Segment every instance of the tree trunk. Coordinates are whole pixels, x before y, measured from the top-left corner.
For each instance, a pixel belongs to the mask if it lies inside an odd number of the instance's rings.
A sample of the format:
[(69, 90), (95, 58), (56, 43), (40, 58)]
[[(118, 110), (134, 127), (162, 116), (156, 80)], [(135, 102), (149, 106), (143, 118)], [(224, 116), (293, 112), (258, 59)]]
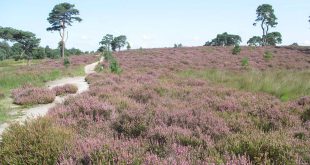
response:
[(65, 40), (64, 42), (65, 34), (65, 30), (64, 21), (61, 23), (63, 24), (63, 28), (62, 41), (62, 49), (61, 47), (62, 51), (61, 49), (62, 57), (64, 60), (65, 48)]
[(264, 21), (266, 20), (263, 20), (261, 24), (261, 27), (263, 31), (262, 42), (262, 46), (265, 46), (265, 34)]

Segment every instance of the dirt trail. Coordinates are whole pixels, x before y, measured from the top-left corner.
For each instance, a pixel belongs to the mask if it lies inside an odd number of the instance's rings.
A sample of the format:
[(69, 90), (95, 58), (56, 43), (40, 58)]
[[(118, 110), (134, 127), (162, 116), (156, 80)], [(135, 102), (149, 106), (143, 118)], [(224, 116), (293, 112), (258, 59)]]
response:
[[(17, 119), (12, 122), (22, 122), (26, 120), (27, 119), (35, 118), (37, 117), (46, 115), (49, 109), (53, 107), (57, 104), (59, 104), (63, 102), (68, 96), (72, 96), (72, 95), (68, 95), (66, 96), (61, 96), (63, 97), (58, 96), (56, 97), (54, 102), (53, 103), (40, 105), (27, 109), (21, 110), (23, 111), (23, 115)], [(85, 80), (85, 76), (80, 76), (82, 77), (74, 77), (64, 78), (46, 83), (46, 86), (51, 89), (52, 88), (56, 86), (61, 86), (67, 84), (72, 84), (77, 85), (78, 89), (77, 93), (73, 95), (79, 94), (89, 89), (89, 85)], [(95, 68), (98, 63), (99, 62), (96, 62), (85, 66), (84, 70), (85, 70), (86, 75), (90, 74), (95, 72)], [(2, 134), (5, 129), (9, 126), (9, 123), (5, 123), (1, 125), (0, 126), (0, 135)], [(102, 61), (102, 59), (99, 60)]]

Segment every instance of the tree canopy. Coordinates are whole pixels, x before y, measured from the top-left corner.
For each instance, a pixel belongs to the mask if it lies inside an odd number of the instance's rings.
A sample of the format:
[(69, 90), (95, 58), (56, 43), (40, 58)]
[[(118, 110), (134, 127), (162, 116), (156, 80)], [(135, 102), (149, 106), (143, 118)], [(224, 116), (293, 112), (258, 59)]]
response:
[[(68, 26), (72, 26), (72, 23), (75, 22), (81, 22), (82, 20), (79, 16), (78, 18), (79, 12), (79, 10), (75, 9), (75, 5), (68, 3), (60, 3), (53, 8), (47, 19), (51, 25), (52, 26), (47, 28), (47, 31), (59, 31), (59, 33), (61, 37), (62, 46), (61, 48), (62, 52), (62, 56), (64, 59), (65, 49), (65, 30), (67, 27)], [(67, 37), (68, 39), (68, 35), (67, 33)]]
[(20, 58), (24, 58), (28, 59), (28, 60), (32, 58), (33, 52), (35, 49), (39, 47), (40, 39), (38, 38), (36, 38), (36, 36), (34, 33), (26, 31), (19, 30), (8, 27), (0, 27), (0, 38), (4, 40), (9, 41), (13, 43), (19, 44), (14, 46), (16, 47), (20, 47), (17, 49), (21, 49), (22, 51), (20, 55)]
[(100, 48), (102, 49), (101, 50), (105, 49), (109, 51), (110, 51), (111, 45), (112, 42), (114, 38), (113, 35), (109, 34), (105, 35), (101, 41), (101, 42), (98, 43), (104, 46)]
[(250, 46), (261, 46), (262, 44), (262, 38), (259, 36), (254, 36), (248, 40), (247, 44)]
[(239, 45), (242, 41), (240, 36), (239, 35), (229, 34), (226, 32), (225, 32), (221, 34), (218, 34), (216, 38), (212, 40), (205, 43), (205, 46), (226, 46)]

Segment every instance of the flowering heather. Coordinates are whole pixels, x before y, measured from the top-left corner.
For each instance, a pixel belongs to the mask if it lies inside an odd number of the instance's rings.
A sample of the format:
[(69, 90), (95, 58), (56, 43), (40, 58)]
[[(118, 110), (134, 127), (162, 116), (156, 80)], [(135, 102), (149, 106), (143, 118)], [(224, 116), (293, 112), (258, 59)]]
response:
[(15, 104), (22, 105), (26, 105), (45, 104), (52, 103), (54, 100), (56, 95), (54, 91), (50, 90), (47, 88), (36, 87), (30, 86), (23, 86), (23, 87), (16, 89), (15, 88), (12, 92), (13, 101)]
[(56, 94), (57, 96), (62, 95), (69, 94), (73, 94), (77, 92), (78, 91), (78, 87), (76, 85), (70, 84), (66, 84), (62, 86), (57, 86), (52, 89)]
[[(74, 147), (65, 149), (58, 158), (59, 164), (161, 164), (165, 165), (194, 164), (310, 164), (310, 140), (310, 122), (307, 117), (309, 110), (308, 97), (282, 102), (278, 97), (262, 92), (250, 92), (226, 87), (205, 79), (198, 75), (190, 76), (180, 76), (180, 71), (191, 69), (196, 70), (207, 68), (226, 69), (234, 70), (235, 73), (248, 72), (241, 69), (239, 61), (245, 56), (249, 56), (251, 66), (260, 70), (271, 68), (296, 70), (309, 68), (308, 56), (297, 50), (291, 50), (284, 48), (243, 48), (239, 56), (231, 56), (231, 48), (215, 47), (198, 47), (195, 48), (135, 50), (118, 52), (113, 55), (118, 59), (123, 70), (119, 75), (103, 72), (88, 75), (86, 79), (90, 86), (89, 91), (75, 97), (70, 97), (63, 103), (51, 109), (47, 115), (53, 119), (54, 124), (73, 129), (75, 135), (71, 143)], [(271, 51), (274, 55), (273, 59), (267, 62), (261, 54), (266, 50)]]

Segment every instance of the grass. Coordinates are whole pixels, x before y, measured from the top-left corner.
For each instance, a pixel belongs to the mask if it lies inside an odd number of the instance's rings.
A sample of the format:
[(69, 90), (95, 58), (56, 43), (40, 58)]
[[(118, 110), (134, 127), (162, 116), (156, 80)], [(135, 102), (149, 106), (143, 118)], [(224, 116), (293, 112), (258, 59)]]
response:
[(58, 79), (62, 77), (71, 76), (80, 76), (85, 74), (83, 65), (70, 67), (66, 68), (57, 68), (49, 69), (44, 66), (40, 65), (40, 60), (36, 60), (32, 61), (32, 69), (27, 70), (27, 63), (24, 61), (5, 60), (0, 62), (0, 90), (6, 97), (0, 100), (0, 123), (7, 121), (11, 118), (8, 113), (13, 109), (8, 105), (12, 103), (8, 99), (11, 94), (11, 90), (20, 87), (25, 84), (31, 84), (34, 86), (43, 86), (46, 82)]
[(300, 71), (290, 71), (286, 70), (272, 71), (264, 71), (252, 70), (240, 72), (224, 71), (222, 70), (209, 69), (205, 70), (189, 70), (178, 73), (182, 76), (185, 77), (201, 78), (206, 79), (213, 83), (217, 84), (221, 84), (226, 86), (248, 91), (255, 92), (265, 92), (273, 95), (279, 98), (283, 101), (286, 101), (298, 98), (302, 96), (310, 95), (310, 70)]

